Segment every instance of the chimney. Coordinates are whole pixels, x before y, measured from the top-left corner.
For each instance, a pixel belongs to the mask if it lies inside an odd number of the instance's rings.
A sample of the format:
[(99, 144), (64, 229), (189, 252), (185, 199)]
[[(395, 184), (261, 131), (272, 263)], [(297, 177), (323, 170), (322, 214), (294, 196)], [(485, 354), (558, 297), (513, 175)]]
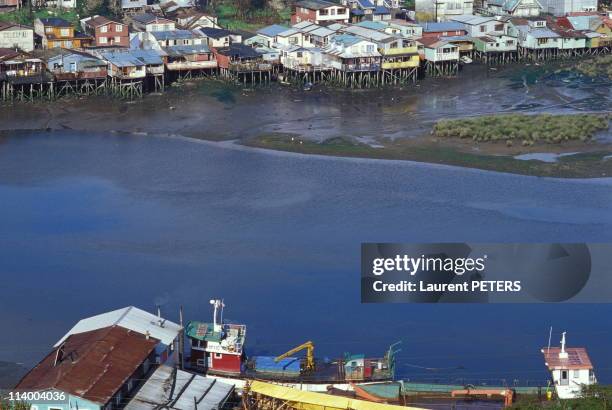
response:
[(567, 359), (568, 358), (568, 354), (565, 349), (566, 339), (566, 332), (564, 332), (562, 333), (561, 346), (561, 350), (559, 354), (559, 358), (563, 359)]
[(146, 339), (149, 340), (150, 338), (150, 332), (147, 330), (145, 333)]
[(157, 317), (160, 318), (161, 318), (161, 309), (160, 305), (157, 305)]

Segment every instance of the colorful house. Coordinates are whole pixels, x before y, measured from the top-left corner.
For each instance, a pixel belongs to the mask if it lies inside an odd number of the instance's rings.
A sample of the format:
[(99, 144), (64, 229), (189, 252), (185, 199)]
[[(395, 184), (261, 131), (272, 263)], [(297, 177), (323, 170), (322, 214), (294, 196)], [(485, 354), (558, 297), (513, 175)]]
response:
[(353, 72), (378, 71), (381, 66), (382, 55), (377, 49), (376, 43), (370, 41), (352, 34), (345, 33), (332, 37), (329, 45), (323, 49), (324, 64), (337, 70), (345, 72)]
[(448, 21), (446, 22), (427, 22), (420, 24), (422, 28), (422, 38), (426, 38), (437, 39), (441, 37), (455, 36), (459, 36), (466, 35), (467, 31), (465, 27), (462, 23), (453, 21)]
[(111, 410), (123, 408), (125, 400), (133, 395), (143, 379), (147, 376), (155, 361), (155, 350), (159, 340), (147, 335), (117, 325), (69, 334), (16, 385), (15, 390), (25, 392), (46, 391), (56, 399), (41, 401), (34, 400), (30, 403), (32, 410), (72, 410), (76, 409), (99, 410)]
[(323, 25), (328, 25), (334, 23), (348, 23), (350, 18), (349, 8), (339, 4), (323, 0), (301, 0), (303, 1), (298, 1), (294, 4), (291, 19), (291, 23), (294, 24), (306, 21), (316, 24)]
[(397, 35), (392, 35), (357, 25), (344, 28), (343, 32), (357, 36), (373, 42), (377, 45), (377, 49), (382, 56), (381, 63), (381, 67), (386, 70), (419, 68), (420, 62), (420, 58), (418, 52), (417, 44), (415, 40)]
[(120, 47), (129, 47), (129, 37), (128, 26), (120, 22), (111, 20), (103, 16), (95, 15), (95, 16), (82, 19), (81, 22), (81, 26), (84, 32), (94, 38), (93, 44), (91, 45), (98, 47), (107, 47), (111, 46)]
[(87, 79), (105, 79), (107, 75), (107, 63), (100, 59), (89, 54), (73, 50), (59, 49), (55, 55), (47, 59), (47, 68), (54, 76), (58, 80)]
[(42, 38), (42, 45), (44, 49), (59, 48), (64, 48), (68, 49), (85, 47), (91, 44), (94, 39), (90, 36), (86, 35), (76, 31), (71, 23), (61, 18), (36, 18), (34, 28), (35, 33)]
[(31, 55), (31, 54), (13, 49), (0, 48), (0, 79), (14, 79), (30, 77), (38, 77), (44, 74), (45, 70), (45, 66), (42, 60)]

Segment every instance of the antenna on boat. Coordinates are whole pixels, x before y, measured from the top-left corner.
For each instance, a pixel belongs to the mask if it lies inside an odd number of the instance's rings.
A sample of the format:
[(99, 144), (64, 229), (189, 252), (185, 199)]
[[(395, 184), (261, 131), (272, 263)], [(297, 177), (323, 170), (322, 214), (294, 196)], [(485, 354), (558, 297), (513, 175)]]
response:
[(549, 353), (551, 343), (552, 333), (552, 329), (553, 329), (551, 325), (549, 332), (549, 337), (548, 341), (547, 354)]

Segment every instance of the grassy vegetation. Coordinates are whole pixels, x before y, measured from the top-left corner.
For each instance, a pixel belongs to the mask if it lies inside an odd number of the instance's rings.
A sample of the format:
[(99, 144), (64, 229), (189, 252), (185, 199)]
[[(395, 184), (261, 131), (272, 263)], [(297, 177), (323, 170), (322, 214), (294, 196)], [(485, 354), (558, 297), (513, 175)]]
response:
[(76, 25), (79, 19), (77, 12), (75, 10), (63, 9), (49, 9), (33, 10), (31, 14), (27, 8), (22, 8), (22, 9), (0, 14), (0, 21), (8, 21), (32, 26), (35, 19), (37, 18), (60, 17)]
[(590, 387), (583, 393), (583, 397), (578, 399), (547, 402), (542, 403), (535, 400), (531, 401), (520, 402), (514, 405), (511, 409), (522, 410), (535, 410), (539, 409), (558, 410), (608, 410), (612, 408), (612, 386), (607, 386), (595, 385)]
[(219, 24), (224, 27), (231, 29), (237, 29), (249, 31), (254, 31), (267, 25), (278, 23), (289, 23), (291, 11), (288, 6), (278, 11), (268, 7), (261, 8), (257, 7), (251, 7), (241, 16), (234, 1), (228, 0), (219, 3), (215, 8), (215, 12), (218, 17)]
[(583, 74), (592, 77), (606, 77), (612, 80), (612, 55), (607, 55), (603, 56), (597, 57), (579, 62), (576, 66), (576, 69)]
[(541, 142), (548, 143), (560, 143), (573, 140), (587, 141), (593, 137), (596, 132), (608, 129), (609, 118), (605, 115), (589, 115), (585, 114), (571, 115), (553, 115), (547, 114), (535, 115), (514, 114), (506, 115), (485, 116), (454, 120), (440, 120), (434, 127), (433, 132), (436, 137), (447, 138), (470, 138), (475, 141), (482, 142), (488, 142), (505, 141), (508, 146), (517, 141), (526, 146)]
[(488, 170), (528, 175), (573, 178), (612, 176), (612, 160), (603, 159), (612, 153), (607, 151), (592, 152), (562, 157), (556, 162), (548, 163), (532, 160), (520, 160), (508, 155), (493, 155), (462, 151), (456, 148), (432, 143), (416, 143), (410, 140), (384, 140), (382, 148), (374, 147), (346, 138), (332, 138), (320, 143), (301, 138), (295, 135), (277, 133), (263, 135), (246, 141), (245, 145), (262, 148), (299, 153), (324, 155), (413, 161), (451, 165)]

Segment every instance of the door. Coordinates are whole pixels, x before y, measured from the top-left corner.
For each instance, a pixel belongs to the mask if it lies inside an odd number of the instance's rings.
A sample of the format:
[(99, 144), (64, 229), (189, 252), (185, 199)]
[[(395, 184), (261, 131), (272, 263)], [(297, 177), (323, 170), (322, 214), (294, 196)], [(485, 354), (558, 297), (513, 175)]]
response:
[(561, 370), (560, 373), (560, 385), (564, 386), (565, 385), (569, 385), (569, 371), (567, 370)]

